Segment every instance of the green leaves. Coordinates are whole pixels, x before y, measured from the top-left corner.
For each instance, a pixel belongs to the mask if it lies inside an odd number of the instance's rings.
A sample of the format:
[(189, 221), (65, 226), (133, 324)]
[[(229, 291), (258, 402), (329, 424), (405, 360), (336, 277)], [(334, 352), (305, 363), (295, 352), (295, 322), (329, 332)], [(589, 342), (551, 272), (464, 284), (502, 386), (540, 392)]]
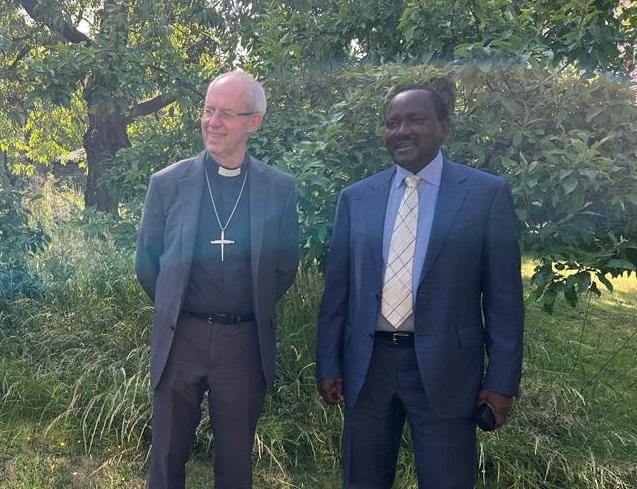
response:
[[(523, 249), (541, 261), (533, 285), (548, 310), (562, 294), (572, 305), (583, 291), (609, 288), (607, 277), (635, 271), (637, 264), (637, 179), (636, 156), (637, 111), (633, 91), (624, 83), (596, 74), (594, 70), (627, 71), (633, 67), (637, 3), (582, 0), (554, 2), (416, 0), (367, 2), (362, 0), (232, 2), (172, 1), (107, 2), (75, 0), (66, 2), (47, 2), (35, 21), (13, 5), (0, 20), (0, 147), (13, 169), (26, 170), (33, 162), (43, 162), (101, 138), (103, 159), (89, 161), (89, 179), (135, 209), (151, 172), (201, 149), (196, 111), (206, 81), (232, 65), (240, 64), (265, 80), (270, 107), (265, 125), (249, 142), (252, 153), (293, 173), (298, 181), (304, 250), (309, 261), (319, 261), (325, 256), (336, 198), (341, 188), (390, 164), (381, 142), (383, 102), (389, 88), (399, 83), (434, 81), (454, 105), (453, 132), (444, 149), (451, 158), (506, 177), (512, 188)], [(178, 100), (165, 112), (156, 104), (152, 117), (131, 119), (139, 103), (162, 94)], [(90, 41), (74, 41), (59, 31), (85, 17)], [(87, 126), (99, 119), (113, 124)], [(436, 65), (418, 65), (423, 59)]]
[(396, 64), (376, 68), (344, 69), (335, 73), (311, 73), (308, 77), (296, 80), (285, 77), (270, 79), (272, 110), (262, 131), (252, 140), (252, 148), (257, 143), (258, 153), (296, 176), (301, 194), (303, 245), (310, 260), (321, 260), (326, 250), (336, 196), (342, 187), (391, 164), (382, 144), (382, 103), (389, 87), (400, 83), (433, 81), (446, 90), (445, 78), (454, 80), (456, 107), (451, 138), (445, 145), (446, 153), (453, 159), (505, 176), (510, 183), (514, 197), (523, 249), (541, 261), (532, 281), (535, 295), (549, 312), (559, 296), (574, 306), (582, 293), (610, 290), (608, 277), (634, 270), (637, 259), (637, 172), (634, 135), (637, 113), (629, 88), (601, 78), (583, 79), (579, 71), (483, 70), (470, 66), (437, 68)]
[[(471, 67), (461, 67), (457, 73), (457, 96), (460, 103), (455, 117), (453, 138), (448, 147), (449, 153), (457, 159), (505, 176), (512, 187), (523, 249), (542, 261), (543, 275), (535, 278), (532, 284), (548, 311), (556, 297), (563, 296), (573, 306), (582, 292), (590, 289), (594, 294), (607, 287), (601, 277), (631, 272), (637, 263), (636, 243), (637, 239), (637, 158), (637, 143), (634, 137), (637, 119), (637, 108), (629, 86), (599, 77), (585, 78), (580, 71), (496, 70), (483, 72)], [(590, 286), (567, 278), (580, 272), (591, 273)]]
[(28, 271), (27, 262), (28, 255), (42, 249), (48, 242), (49, 238), (40, 228), (29, 223), (30, 212), (22, 206), (23, 192), (12, 185), (6, 175), (0, 172), (0, 303), (8, 298), (20, 293), (28, 293), (35, 289), (36, 283)]

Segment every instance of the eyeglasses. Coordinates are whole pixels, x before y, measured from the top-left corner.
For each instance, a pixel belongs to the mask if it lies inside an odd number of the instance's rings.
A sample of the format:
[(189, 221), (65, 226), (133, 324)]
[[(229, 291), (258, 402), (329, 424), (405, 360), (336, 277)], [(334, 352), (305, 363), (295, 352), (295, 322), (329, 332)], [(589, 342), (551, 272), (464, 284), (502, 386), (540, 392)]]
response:
[(228, 109), (218, 109), (211, 107), (204, 107), (201, 112), (201, 117), (204, 119), (211, 119), (215, 114), (221, 121), (228, 121), (233, 120), (238, 117), (249, 116), (258, 113), (254, 111), (250, 112), (236, 112), (232, 110)]

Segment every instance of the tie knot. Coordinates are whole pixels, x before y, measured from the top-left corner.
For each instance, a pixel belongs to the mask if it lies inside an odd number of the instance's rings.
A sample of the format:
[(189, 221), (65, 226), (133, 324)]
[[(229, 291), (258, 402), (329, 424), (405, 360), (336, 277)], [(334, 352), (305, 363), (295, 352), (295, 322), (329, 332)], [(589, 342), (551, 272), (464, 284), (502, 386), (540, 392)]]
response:
[(404, 182), (406, 186), (411, 188), (416, 187), (417, 187), (420, 181), (422, 180), (421, 177), (414, 175), (409, 175), (405, 177), (404, 178)]

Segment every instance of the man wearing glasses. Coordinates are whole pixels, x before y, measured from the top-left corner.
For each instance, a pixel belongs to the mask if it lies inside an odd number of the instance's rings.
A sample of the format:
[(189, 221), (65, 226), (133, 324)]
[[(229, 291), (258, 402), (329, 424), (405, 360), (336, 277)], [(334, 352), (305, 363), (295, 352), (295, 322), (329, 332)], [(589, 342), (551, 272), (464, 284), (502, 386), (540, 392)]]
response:
[(214, 475), (216, 489), (247, 489), (252, 487), (251, 454), (256, 424), (261, 411), (266, 388), (272, 384), (275, 364), (275, 305), (293, 281), (298, 263), (298, 230), (294, 184), (290, 176), (247, 154), (247, 140), (261, 125), (266, 109), (266, 99), (262, 86), (244, 71), (234, 71), (219, 76), (209, 85), (201, 115), (201, 129), (205, 150), (194, 157), (180, 161), (154, 174), (150, 179), (137, 241), (136, 272), (141, 285), (154, 302), (155, 312), (152, 329), (150, 370), (153, 396), (151, 467), (148, 484), (150, 489), (181, 489), (185, 483), (185, 466), (200, 417), (201, 403), (207, 391), (215, 454)]

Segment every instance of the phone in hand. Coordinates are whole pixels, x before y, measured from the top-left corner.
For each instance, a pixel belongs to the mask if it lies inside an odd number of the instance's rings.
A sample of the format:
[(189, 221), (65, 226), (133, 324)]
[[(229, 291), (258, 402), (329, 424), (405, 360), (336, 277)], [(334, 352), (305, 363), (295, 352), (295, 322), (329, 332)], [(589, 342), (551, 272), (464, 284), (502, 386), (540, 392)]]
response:
[(487, 403), (483, 403), (476, 409), (473, 415), (473, 418), (479, 428), (484, 431), (492, 431), (496, 428), (496, 423), (494, 414), (489, 404)]

